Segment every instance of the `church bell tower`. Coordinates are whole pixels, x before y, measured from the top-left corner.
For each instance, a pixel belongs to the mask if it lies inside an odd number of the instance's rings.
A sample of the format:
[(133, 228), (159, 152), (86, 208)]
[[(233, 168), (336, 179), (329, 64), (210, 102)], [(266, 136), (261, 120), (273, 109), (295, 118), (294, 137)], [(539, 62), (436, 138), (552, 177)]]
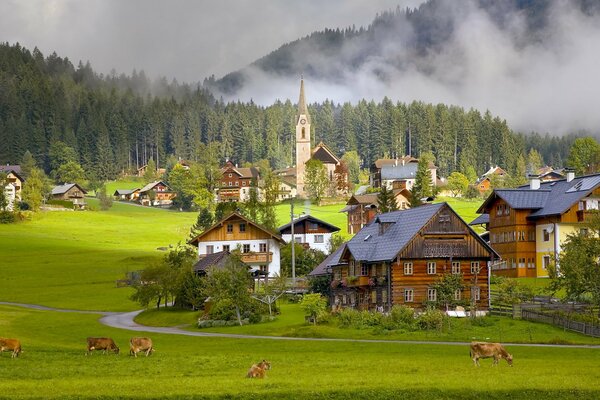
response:
[(303, 78), (301, 78), (300, 93), (298, 105), (298, 114), (296, 117), (296, 179), (297, 195), (300, 197), (306, 197), (305, 182), (305, 174), (306, 162), (308, 162), (311, 157), (311, 146), (310, 129), (311, 123), (305, 101), (304, 85)]

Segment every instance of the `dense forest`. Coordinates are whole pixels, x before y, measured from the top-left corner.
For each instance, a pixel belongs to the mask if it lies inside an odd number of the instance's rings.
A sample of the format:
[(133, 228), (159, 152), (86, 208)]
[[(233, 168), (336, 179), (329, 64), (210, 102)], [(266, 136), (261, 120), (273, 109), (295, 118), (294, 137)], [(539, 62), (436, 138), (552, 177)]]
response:
[[(159, 79), (151, 82), (144, 73), (134, 71), (131, 76), (112, 74), (106, 76), (96, 73), (89, 64), (79, 63), (76, 68), (68, 59), (52, 54), (46, 57), (37, 49), (31, 51), (16, 44), (2, 43), (0, 47), (0, 163), (19, 163), (27, 150), (46, 171), (51, 170), (49, 152), (52, 143), (61, 142), (76, 150), (80, 162), (91, 179), (107, 180), (126, 170), (133, 170), (152, 159), (163, 167), (170, 156), (202, 162), (207, 158), (223, 160), (227, 157), (240, 164), (267, 159), (273, 169), (293, 165), (296, 107), (290, 100), (265, 107), (243, 102), (225, 103), (214, 98), (208, 89)], [(310, 105), (314, 143), (322, 141), (341, 156), (348, 151), (357, 151), (363, 167), (368, 167), (376, 158), (407, 154), (418, 155), (426, 151), (434, 153), (441, 177), (455, 170), (464, 171), (471, 164), (479, 175), (493, 165), (501, 165), (513, 173), (531, 147), (537, 149), (546, 163), (560, 168), (575, 137), (551, 137), (547, 135), (514, 133), (503, 119), (490, 113), (441, 104), (426, 104), (422, 102), (395, 103), (386, 98), (379, 102), (361, 100), (358, 104), (334, 104), (328, 101)]]

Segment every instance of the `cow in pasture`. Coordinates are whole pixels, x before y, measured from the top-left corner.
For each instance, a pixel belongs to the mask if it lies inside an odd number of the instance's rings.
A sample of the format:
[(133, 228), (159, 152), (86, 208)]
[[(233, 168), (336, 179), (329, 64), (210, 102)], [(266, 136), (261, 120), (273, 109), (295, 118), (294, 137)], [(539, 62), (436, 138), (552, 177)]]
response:
[(513, 358), (511, 354), (506, 351), (502, 345), (498, 343), (476, 342), (472, 342), (470, 345), (470, 355), (473, 361), (476, 366), (480, 366), (479, 361), (480, 358), (494, 358), (493, 365), (497, 365), (500, 358), (501, 359), (505, 359), (510, 367), (513, 363)]
[(266, 375), (266, 371), (271, 369), (271, 363), (263, 359), (260, 363), (252, 365), (250, 369), (247, 374), (247, 378), (258, 378), (263, 379)]
[(22, 350), (21, 349), (21, 344), (19, 340), (18, 339), (0, 338), (0, 354), (5, 351), (12, 351), (11, 359), (12, 358), (18, 357)]
[(94, 350), (102, 350), (104, 355), (106, 351), (113, 352), (119, 355), (119, 347), (115, 343), (112, 338), (101, 338), (87, 337), (87, 350), (86, 355), (88, 355)]
[(130, 339), (130, 355), (137, 357), (137, 353), (141, 351), (146, 353), (146, 357), (156, 350), (153, 349), (153, 343), (151, 339), (146, 337), (134, 337)]

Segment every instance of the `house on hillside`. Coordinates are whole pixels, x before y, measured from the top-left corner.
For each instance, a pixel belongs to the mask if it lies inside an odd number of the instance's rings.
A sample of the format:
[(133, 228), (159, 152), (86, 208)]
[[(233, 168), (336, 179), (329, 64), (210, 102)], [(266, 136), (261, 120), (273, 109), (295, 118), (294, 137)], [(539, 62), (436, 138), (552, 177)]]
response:
[(115, 200), (128, 201), (136, 201), (139, 197), (140, 188), (135, 188), (137, 189), (118, 189), (114, 192), (113, 197), (114, 195)]
[(548, 277), (548, 266), (556, 260), (562, 249), (562, 245), (569, 234), (587, 231), (586, 223), (592, 214), (600, 209), (600, 174), (577, 177), (569, 170), (565, 179), (543, 182), (537, 176), (532, 178), (529, 184), (515, 189), (495, 189), (488, 197), (477, 211), (481, 216), (471, 223), (487, 223), (489, 231), (490, 244), (500, 255), (502, 260), (493, 265), (492, 272), (497, 275), (513, 277)]
[(221, 174), (220, 185), (217, 191), (217, 202), (244, 202), (248, 200), (250, 196), (250, 191), (253, 181), (257, 185), (256, 189), (259, 193), (259, 197), (261, 197), (260, 190), (258, 186), (260, 178), (260, 174), (258, 168), (254, 167), (246, 168), (241, 168), (229, 161), (228, 160), (221, 169)]
[[(385, 184), (388, 189), (406, 189), (411, 190), (416, 180), (417, 171), (419, 159), (409, 156), (404, 156), (398, 159), (378, 159), (370, 166), (370, 182), (372, 187), (378, 188)], [(428, 167), (432, 181), (432, 185), (436, 186), (438, 182), (437, 173), (437, 167), (431, 162)]]
[(454, 299), (457, 303), (475, 301), (479, 310), (487, 310), (489, 306), (489, 283), (488, 264), (499, 256), (446, 203), (440, 203), (377, 215), (373, 221), (362, 229), (349, 241), (311, 272), (312, 276), (331, 275), (331, 304), (336, 308), (348, 307), (367, 310), (389, 310), (394, 305), (404, 305), (423, 310), (426, 304), (438, 302), (438, 294), (434, 285), (446, 274), (461, 274), (463, 289), (454, 291)]
[[(309, 215), (304, 215), (294, 220), (293, 226), (295, 243), (303, 244), (308, 247), (328, 254), (328, 247), (332, 234), (341, 229), (326, 222)], [(292, 222), (282, 226), (278, 229), (281, 236), (286, 243), (290, 243), (292, 239)]]
[[(347, 201), (346, 206), (339, 212), (347, 212), (347, 224), (348, 233), (353, 234), (357, 232), (373, 220), (378, 212), (378, 203), (377, 201), (378, 193), (371, 193), (359, 195), (355, 194)], [(396, 200), (396, 204), (399, 210), (402, 210), (410, 208), (410, 203), (411, 193), (406, 189), (394, 189), (393, 194)]]
[(507, 174), (505, 170), (498, 166), (492, 167), (485, 173), (479, 178), (475, 185), (481, 196), (482, 195), (487, 192), (491, 189), (491, 184), (493, 179), (503, 180)]
[(243, 262), (251, 266), (255, 270), (262, 271), (270, 276), (280, 273), (280, 248), (284, 241), (280, 236), (259, 225), (238, 213), (234, 212), (224, 218), (188, 243), (198, 247), (198, 255), (200, 259), (218, 252), (240, 250)]
[(7, 210), (11, 211), (15, 208), (15, 203), (22, 200), (22, 191), (25, 180), (21, 175), (21, 169), (19, 165), (0, 165), (0, 173), (6, 174), (6, 181), (5, 186), (0, 188), (4, 190), (7, 201)]
[(85, 196), (88, 192), (76, 183), (65, 183), (65, 184), (56, 186), (52, 189), (51, 194), (51, 198), (55, 200), (62, 200), (69, 201), (73, 203), (74, 208), (79, 209), (84, 209), (86, 205), (85, 200)]
[(149, 206), (156, 206), (167, 207), (171, 205), (176, 193), (172, 192), (168, 185), (161, 181), (156, 181), (148, 184), (138, 191), (138, 200), (142, 205)]
[(549, 166), (541, 167), (537, 172), (541, 181), (544, 182), (549, 181), (553, 181), (566, 178), (565, 174), (569, 172), (564, 169), (555, 169)]

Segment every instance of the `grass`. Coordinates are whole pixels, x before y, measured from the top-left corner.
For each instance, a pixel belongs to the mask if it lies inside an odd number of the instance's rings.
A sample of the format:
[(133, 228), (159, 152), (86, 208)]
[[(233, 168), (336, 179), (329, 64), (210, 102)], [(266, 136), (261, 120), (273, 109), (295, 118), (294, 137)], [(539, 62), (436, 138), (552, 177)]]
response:
[[(390, 398), (447, 399), (564, 398), (568, 399), (597, 398), (600, 394), (600, 349), (508, 347), (515, 360), (515, 367), (509, 368), (504, 361), (497, 367), (491, 367), (491, 360), (483, 360), (481, 369), (473, 366), (466, 346), (414, 345), (391, 343), (324, 342), (213, 338), (150, 334), (157, 350), (151, 357), (128, 357), (127, 340), (134, 335), (146, 335), (106, 327), (99, 324), (96, 316), (27, 310), (14, 307), (0, 306), (0, 323), (4, 335), (21, 339), (24, 351), (19, 359), (12, 359), (5, 353), (0, 358), (0, 368), (10, 370), (10, 379), (0, 379), (0, 397), (15, 399), (50, 398), (204, 398), (208, 399), (241, 398), (289, 399), (294, 398), (355, 399), (386, 399)], [(121, 348), (121, 355), (84, 355), (86, 336), (110, 336)], [(246, 380), (245, 374), (250, 365), (265, 358), (272, 362), (272, 369), (265, 380)]]
[(435, 202), (447, 202), (461, 217), (467, 224), (469, 223), (479, 216), (476, 211), (482, 205), (483, 201), (482, 199), (468, 199), (464, 198), (444, 197), (438, 197)]
[[(311, 204), (308, 201), (294, 200), (294, 213), (297, 217), (302, 213), (311, 215), (340, 228), (340, 234), (347, 238), (350, 238), (347, 231), (347, 214), (339, 212), (345, 207), (345, 202), (318, 206)], [(275, 209), (279, 226), (285, 225), (291, 221), (291, 209), (290, 202), (286, 202), (277, 205)]]

